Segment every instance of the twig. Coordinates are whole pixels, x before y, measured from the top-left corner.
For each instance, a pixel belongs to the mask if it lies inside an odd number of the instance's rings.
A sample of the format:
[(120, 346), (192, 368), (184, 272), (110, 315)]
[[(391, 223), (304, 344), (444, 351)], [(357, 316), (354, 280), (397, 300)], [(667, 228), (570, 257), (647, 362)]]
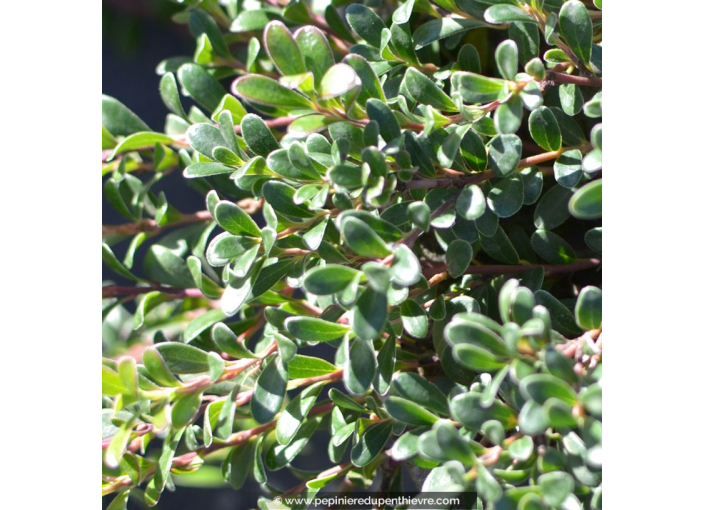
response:
[(203, 297), (204, 295), (199, 289), (193, 288), (182, 289), (170, 287), (165, 287), (157, 285), (145, 286), (130, 286), (108, 285), (102, 287), (102, 299), (123, 296), (133, 296), (156, 291), (171, 295), (177, 298), (185, 298), (189, 297), (194, 298)]
[(550, 71), (546, 75), (545, 82), (549, 83), (551, 82), (557, 84), (574, 84), (584, 86), (596, 87), (601, 88), (602, 86), (602, 77), (597, 77), (575, 76), (570, 74), (560, 73)]

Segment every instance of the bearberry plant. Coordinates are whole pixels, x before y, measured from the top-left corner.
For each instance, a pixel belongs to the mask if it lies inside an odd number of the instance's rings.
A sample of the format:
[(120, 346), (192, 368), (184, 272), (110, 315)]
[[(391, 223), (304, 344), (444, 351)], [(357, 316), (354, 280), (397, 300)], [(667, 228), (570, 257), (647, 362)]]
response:
[[(183, 480), (224, 480), (238, 490), (249, 478), (261, 486), (260, 509), (288, 507), (272, 501), (277, 496), (371, 487), (379, 491), (477, 492), (479, 509), (601, 509), (602, 363), (601, 282), (602, 91), (601, 0), (369, 0), (363, 4), (337, 0), (183, 0), (173, 22), (187, 25), (196, 41), (193, 56), (169, 58), (158, 65), (161, 98), (169, 111), (163, 129), (153, 130), (116, 98), (102, 98), (103, 194), (126, 223), (103, 226), (103, 282), (102, 445), (102, 489), (112, 508), (124, 508), (131, 494), (152, 506)], [(163, 190), (181, 181), (202, 195), (202, 211), (183, 213)], [(270, 479), (276, 470), (290, 470), (300, 484), (283, 488)], [(297, 468), (297, 458), (311, 458), (321, 467), (314, 471)], [(408, 486), (407, 471), (418, 487)]]

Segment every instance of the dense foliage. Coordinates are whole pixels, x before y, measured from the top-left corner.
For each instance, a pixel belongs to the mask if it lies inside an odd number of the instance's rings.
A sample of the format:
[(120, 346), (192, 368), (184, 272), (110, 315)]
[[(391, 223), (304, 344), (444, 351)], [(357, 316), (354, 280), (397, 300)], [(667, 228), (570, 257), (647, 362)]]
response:
[[(162, 133), (154, 131), (118, 100), (104, 95), (102, 122), (104, 197), (128, 222), (103, 226), (103, 261), (110, 274), (103, 287), (103, 494), (113, 494), (112, 508), (123, 508), (131, 494), (154, 506), (164, 490), (187, 478), (209, 484), (223, 478), (238, 490), (248, 477), (261, 485), (260, 509), (273, 508), (273, 496), (367, 486), (377, 479), (385, 490), (402, 490), (404, 465), (424, 491), (477, 491), (480, 509), (601, 508), (601, 42), (601, 1), (555, 0), (371, 0), (365, 4), (331, 1), (184, 0), (174, 22), (187, 24), (197, 42), (194, 56), (169, 58), (158, 66), (161, 98), (170, 111)], [(204, 210), (186, 214), (155, 186), (167, 175), (185, 181), (203, 195)], [(271, 472), (287, 468), (305, 483), (290, 489), (267, 482)], [(297, 455), (317, 457), (320, 469), (313, 472), (295, 468)], [(326, 435), (327, 452), (305, 448), (316, 431)]]

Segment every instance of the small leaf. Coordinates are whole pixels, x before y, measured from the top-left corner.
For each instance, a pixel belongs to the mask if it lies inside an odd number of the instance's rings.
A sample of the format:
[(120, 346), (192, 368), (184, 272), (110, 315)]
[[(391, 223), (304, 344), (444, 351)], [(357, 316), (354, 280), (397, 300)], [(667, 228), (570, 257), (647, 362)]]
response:
[(356, 338), (349, 342), (349, 350), (343, 376), (345, 386), (349, 392), (355, 395), (363, 395), (370, 387), (374, 379), (376, 372), (376, 356), (371, 341), (360, 338)]
[(457, 35), (474, 28), (486, 27), (487, 25), (483, 22), (471, 19), (446, 17), (441, 17), (427, 22), (420, 26), (413, 34), (413, 40), (415, 45), (415, 49), (419, 50), (438, 40)]
[(580, 89), (576, 84), (561, 84), (559, 87), (559, 97), (561, 106), (564, 112), (571, 116), (573, 116), (580, 112), (584, 103), (584, 99)]
[(515, 426), (517, 422), (514, 412), (509, 407), (498, 400), (494, 400), (490, 405), (486, 407), (482, 406), (481, 401), (482, 397), (480, 393), (468, 392), (457, 395), (450, 401), (450, 409), (453, 417), (470, 430), (479, 430), (486, 421), (491, 420), (498, 420), (506, 430)]
[(458, 91), (466, 103), (487, 103), (496, 100), (503, 95), (506, 88), (506, 81), (501, 79), (487, 77), (479, 74), (468, 72), (457, 72), (452, 75), (451, 81), (453, 89)]
[(591, 59), (592, 45), (592, 22), (588, 11), (585, 5), (581, 2), (577, 0), (570, 0), (563, 4), (560, 10), (559, 15), (560, 35), (569, 46), (578, 58), (585, 64), (589, 65)]
[(513, 40), (507, 39), (500, 43), (497, 47), (495, 53), (495, 58), (499, 72), (504, 79), (512, 81), (518, 72), (518, 46)]
[(155, 345), (155, 348), (161, 356), (169, 370), (176, 374), (195, 374), (209, 372), (209, 366), (208, 356), (206, 352), (191, 345), (183, 344), (175, 342), (166, 342)]
[(407, 300), (400, 306), (401, 318), (404, 330), (413, 337), (418, 338), (425, 338), (428, 331), (428, 318), (425, 311), (419, 304), (412, 300)]
[(580, 291), (575, 308), (575, 314), (577, 322), (582, 329), (587, 330), (598, 329), (602, 327), (602, 292), (599, 288), (592, 286), (586, 286)]
[(368, 288), (361, 294), (352, 310), (351, 326), (355, 335), (362, 339), (371, 340), (378, 337), (383, 329), (386, 323), (388, 315), (388, 303), (386, 293), (378, 292), (371, 288)]
[(310, 293), (318, 295), (328, 295), (335, 294), (344, 290), (360, 272), (355, 269), (348, 266), (329, 264), (323, 267), (317, 267), (307, 272), (303, 280), (303, 287)]
[(492, 188), (487, 197), (487, 203), (492, 211), (500, 218), (506, 218), (514, 215), (520, 210), (523, 204), (524, 189), (523, 184), (523, 180), (519, 177), (512, 177), (499, 180)]
[(227, 93), (219, 82), (214, 78), (201, 66), (194, 64), (184, 64), (178, 70), (178, 77), (181, 84), (187, 94), (210, 111), (216, 110), (222, 97)]
[(341, 233), (343, 234), (346, 244), (356, 253), (362, 256), (376, 258), (382, 258), (392, 253), (387, 246), (383, 239), (367, 224), (361, 220), (354, 217), (348, 216), (342, 220), (341, 227)]
[(580, 151), (576, 149), (564, 152), (555, 162), (554, 167), (554, 173), (556, 181), (562, 186), (568, 188), (572, 188), (578, 184), (583, 174), (582, 169), (582, 157)]
[(526, 377), (521, 380), (519, 389), (524, 398), (529, 398), (540, 404), (544, 404), (547, 399), (554, 398), (561, 400), (570, 405), (574, 405), (577, 401), (576, 395), (573, 389), (565, 382), (550, 374), (533, 374)]
[(380, 49), (382, 45), (381, 38), (382, 29), (386, 28), (384, 23), (378, 15), (368, 7), (360, 4), (355, 3), (349, 6), (346, 11), (346, 17), (349, 24), (352, 28), (360, 37), (373, 46)]
[(446, 255), (447, 269), (451, 277), (456, 278), (464, 273), (471, 263), (473, 256), (473, 252), (471, 244), (464, 240), (456, 239), (449, 244)]
[(576, 260), (576, 255), (573, 248), (562, 238), (550, 231), (539, 229), (532, 234), (531, 239), (531, 244), (538, 255), (542, 258), (551, 263), (558, 264), (567, 264)]
[(306, 208), (295, 204), (293, 200), (295, 192), (294, 188), (280, 181), (267, 181), (262, 188), (262, 193), (266, 201), (279, 213), (296, 218), (310, 218), (315, 215)]
[(335, 323), (312, 317), (289, 317), (284, 323), (286, 330), (299, 340), (310, 342), (325, 342), (337, 339), (344, 335), (350, 329), (347, 325)]
[(602, 214), (602, 178), (587, 184), (581, 188), (570, 198), (568, 206), (570, 213), (575, 217), (581, 219), (593, 219), (600, 218)]
[(455, 207), (456, 210), (459, 215), (468, 220), (473, 220), (479, 218), (484, 214), (486, 207), (486, 201), (481, 188), (476, 185), (470, 185), (463, 188), (456, 200)]
[(237, 205), (231, 202), (222, 200), (215, 208), (215, 219), (222, 228), (233, 234), (237, 234), (260, 237), (262, 232), (249, 215)]
[(377, 455), (382, 451), (391, 435), (393, 427), (393, 423), (388, 421), (370, 425), (362, 434), (358, 441), (353, 447), (351, 453), (351, 461), (355, 466), (362, 467), (372, 462)]
[(306, 67), (304, 63), (303, 57), (296, 42), (286, 26), (279, 21), (271, 21), (266, 26), (263, 33), (263, 40), (265, 48), (272, 61), (280, 73), (285, 76), (301, 74), (306, 72)]
[(291, 380), (315, 377), (326, 375), (341, 370), (328, 362), (319, 358), (297, 354), (295, 358), (288, 363), (289, 377)]
[(391, 396), (384, 401), (384, 407), (395, 420), (414, 426), (427, 426), (437, 422), (439, 418), (421, 406), (411, 401), (399, 397)]
[(297, 110), (298, 109), (309, 110), (313, 109), (312, 103), (302, 95), (280, 84), (276, 81), (268, 77), (256, 75), (249, 75), (238, 78), (232, 86), (233, 93), (252, 103), (267, 106), (277, 107), (287, 111)]
[(518, 22), (537, 23), (537, 20), (530, 15), (525, 11), (517, 6), (505, 4), (500, 4), (498, 5), (493, 5), (484, 12), (484, 19), (488, 22), (494, 24), (501, 24), (513, 22)]
[(279, 359), (271, 360), (263, 370), (257, 380), (252, 397), (251, 406), (252, 417), (261, 424), (271, 421), (280, 410), (284, 401), (289, 374), (285, 364)]
[(330, 67), (321, 79), (319, 89), (321, 99), (325, 100), (341, 96), (356, 88), (361, 88), (362, 82), (352, 67), (344, 63), (339, 63)]
[(418, 374), (410, 372), (402, 372), (396, 374), (392, 384), (394, 392), (408, 400), (410, 400), (439, 414), (447, 415), (448, 411), (448, 406), (446, 397), (439, 388)]
[(506, 177), (510, 175), (517, 169), (522, 153), (522, 142), (520, 138), (514, 134), (502, 134), (494, 138), (489, 144), (489, 165), (494, 172), (498, 176)]
[(416, 256), (408, 246), (404, 245), (400, 245), (397, 249), (389, 271), (392, 281), (400, 285), (405, 286), (413, 285), (419, 281), (421, 277), (421, 269), (420, 264)]
[(428, 104), (436, 108), (441, 111), (457, 111), (457, 108), (448, 95), (431, 80), (422, 73), (413, 67), (409, 67), (406, 72), (404, 80), (405, 86), (412, 97), (418, 102), (422, 104)]
[(335, 64), (333, 53), (327, 38), (319, 28), (308, 25), (300, 28), (295, 32), (293, 36), (302, 54), (306, 69), (313, 73), (316, 85), (320, 83), (326, 71)]
[(289, 403), (277, 421), (276, 430), (276, 437), (278, 442), (283, 445), (288, 445), (299, 430), (308, 413), (313, 406), (324, 384), (325, 383), (321, 382), (306, 388)]
[(554, 228), (562, 224), (570, 217), (570, 213), (568, 209), (568, 204), (573, 193), (572, 191), (561, 186), (554, 186), (544, 194), (538, 203), (534, 213), (534, 223), (536, 227), (549, 230)]
[(550, 109), (546, 107), (540, 107), (531, 112), (529, 119), (529, 128), (531, 136), (539, 146), (548, 151), (555, 151), (561, 148), (562, 142), (562, 138), (559, 125), (555, 117)]
[(265, 157), (275, 150), (279, 149), (279, 144), (269, 128), (259, 116), (252, 114), (246, 114), (241, 121), (241, 128), (243, 137), (248, 147), (255, 153)]
[(369, 119), (377, 122), (379, 126), (379, 131), (382, 137), (388, 143), (400, 137), (401, 131), (398, 121), (389, 107), (383, 101), (373, 98), (367, 99), (366, 108)]
[(172, 425), (175, 429), (179, 429), (183, 428), (193, 420), (197, 414), (201, 403), (201, 393), (191, 393), (178, 398), (173, 405), (171, 411), (171, 419)]
[(167, 145), (173, 143), (173, 139), (170, 136), (159, 133), (147, 132), (138, 132), (130, 135), (120, 142), (113, 152), (111, 158), (112, 158), (121, 153), (142, 148), (150, 148), (159, 143)]
[(119, 101), (107, 95), (102, 95), (102, 124), (112, 136), (126, 136), (138, 132), (150, 132), (151, 130), (140, 118)]

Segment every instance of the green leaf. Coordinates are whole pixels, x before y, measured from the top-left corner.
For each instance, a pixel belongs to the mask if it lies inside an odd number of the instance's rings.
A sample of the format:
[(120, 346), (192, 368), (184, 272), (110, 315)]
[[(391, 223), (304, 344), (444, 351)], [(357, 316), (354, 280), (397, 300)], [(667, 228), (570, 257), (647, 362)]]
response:
[(276, 260), (276, 262), (264, 265), (254, 281), (252, 288), (252, 299), (257, 298), (266, 292), (288, 274), (292, 267), (296, 264), (296, 260), (292, 258), (279, 260), (273, 259), (268, 260)]
[(313, 106), (311, 102), (302, 95), (280, 84), (271, 78), (258, 75), (249, 75), (238, 78), (232, 85), (232, 89), (235, 94), (252, 103), (259, 105), (278, 107), (286, 111), (296, 110), (300, 109), (305, 110), (312, 110)]
[(500, 218), (506, 218), (514, 215), (520, 210), (523, 204), (524, 189), (523, 180), (519, 177), (512, 177), (499, 180), (492, 188), (487, 197), (487, 203), (492, 211)]
[(570, 0), (562, 5), (559, 14), (560, 36), (570, 47), (574, 53), (584, 64), (589, 65), (591, 59), (592, 45), (592, 22), (588, 11), (585, 5), (581, 2), (577, 0)]
[(205, 163), (197, 163), (189, 165), (185, 170), (183, 174), (185, 178), (197, 178), (225, 174), (231, 174), (236, 170), (232, 167), (219, 163), (203, 162)]
[(143, 281), (143, 280), (132, 273), (119, 261), (107, 244), (103, 243), (102, 246), (102, 259), (104, 264), (117, 273), (125, 277), (138, 282)]
[(463, 274), (469, 266), (473, 257), (473, 250), (471, 244), (464, 240), (456, 239), (449, 244), (446, 255), (447, 269), (451, 277), (456, 278)]
[(458, 91), (465, 102), (472, 103), (488, 103), (496, 100), (505, 93), (507, 85), (505, 80), (487, 77), (480, 74), (468, 72), (457, 72), (452, 75), (451, 81), (453, 89)]
[(382, 451), (391, 435), (393, 427), (393, 423), (389, 421), (373, 424), (364, 431), (357, 442), (353, 447), (351, 451), (351, 461), (355, 466), (362, 467), (372, 462), (377, 455)]
[(486, 27), (486, 24), (477, 20), (461, 18), (441, 17), (427, 22), (420, 26), (413, 34), (413, 40), (415, 45), (415, 49), (419, 50), (438, 40), (457, 35), (474, 28)]
[(284, 324), (287, 331), (300, 340), (310, 342), (325, 342), (337, 339), (344, 335), (350, 329), (347, 325), (330, 322), (321, 319), (310, 317), (304, 317), (291, 317), (285, 320)]
[(565, 222), (570, 216), (568, 208), (568, 204), (573, 193), (572, 191), (561, 186), (554, 186), (544, 194), (538, 203), (534, 213), (534, 223), (536, 227), (549, 230), (553, 229)]
[(574, 480), (570, 474), (563, 471), (556, 471), (544, 474), (538, 477), (538, 484), (547, 503), (554, 507), (559, 507), (573, 491), (575, 486)]
[(296, 42), (286, 26), (279, 21), (271, 21), (266, 26), (263, 33), (263, 40), (265, 48), (272, 61), (280, 73), (285, 76), (301, 74), (306, 72), (306, 67), (304, 63), (303, 57)]
[(261, 231), (249, 215), (237, 205), (231, 202), (222, 200), (218, 203), (214, 211), (215, 215), (215, 219), (220, 226), (227, 231), (233, 234), (247, 235), (257, 237), (261, 237)]
[(501, 42), (497, 47), (495, 51), (495, 58), (499, 72), (504, 79), (509, 80), (513, 80), (518, 72), (518, 45), (512, 40), (508, 39)]
[(313, 73), (316, 85), (320, 84), (324, 74), (331, 67), (335, 64), (333, 53), (326, 36), (319, 28), (310, 25), (299, 28), (294, 34), (294, 38), (302, 54), (306, 69)]
[(370, 387), (374, 379), (376, 372), (376, 356), (371, 341), (360, 338), (356, 338), (348, 342), (349, 350), (343, 376), (343, 381), (348, 391), (355, 395), (363, 395)]
[(328, 295), (335, 294), (344, 290), (360, 272), (355, 269), (347, 266), (332, 264), (328, 264), (327, 266), (314, 268), (307, 272), (303, 280), (303, 286), (307, 292), (318, 295)]
[(413, 67), (409, 67), (406, 72), (404, 80), (406, 88), (414, 100), (422, 104), (427, 104), (432, 106), (441, 111), (457, 111), (457, 107), (452, 101), (450, 97), (429, 78)]
[(580, 112), (584, 103), (584, 99), (580, 89), (576, 84), (561, 84), (559, 87), (559, 95), (561, 107), (566, 114), (573, 116)]
[(389, 272), (393, 282), (403, 286), (410, 286), (416, 284), (422, 276), (420, 264), (416, 256), (408, 246), (402, 244), (397, 249), (390, 267)]
[(567, 264), (576, 260), (576, 255), (573, 248), (562, 238), (550, 231), (540, 229), (535, 231), (531, 237), (531, 244), (538, 255), (542, 258), (551, 263), (558, 264)]
[(126, 136), (138, 132), (148, 132), (152, 130), (135, 114), (119, 101), (107, 95), (102, 95), (102, 125), (112, 136)]
[(278, 442), (283, 445), (288, 445), (299, 430), (304, 420), (313, 406), (325, 382), (320, 382), (306, 388), (293, 399), (287, 406), (277, 421), (276, 430), (276, 437)]
[(244, 254), (256, 244), (253, 238), (233, 235), (227, 232), (225, 232), (215, 237), (210, 243), (207, 248), (206, 257), (209, 264), (215, 267), (224, 266), (234, 258)]
[(252, 114), (246, 114), (241, 121), (241, 128), (243, 137), (248, 147), (255, 153), (265, 157), (274, 151), (280, 148), (279, 144), (269, 128), (259, 116)]
[(486, 201), (481, 188), (477, 184), (464, 187), (456, 199), (455, 208), (459, 215), (468, 220), (474, 220), (480, 217), (484, 214), (486, 207)]
[(105, 366), (102, 366), (102, 395), (113, 396), (129, 393), (129, 391), (117, 372)]
[(494, 172), (498, 176), (506, 177), (512, 174), (518, 167), (522, 152), (522, 142), (520, 138), (514, 134), (501, 134), (492, 139), (488, 146), (488, 151), (489, 165)]
[(246, 358), (258, 358), (258, 356), (250, 351), (242, 342), (238, 341), (237, 337), (233, 331), (226, 325), (222, 323), (218, 323), (214, 325), (211, 333), (213, 341), (220, 350), (237, 359)]
[(480, 372), (489, 372), (498, 370), (504, 366), (506, 362), (498, 359), (494, 354), (487, 350), (472, 344), (459, 344), (452, 349), (452, 353), (455, 360), (473, 370)]
[(562, 138), (559, 125), (555, 117), (550, 109), (543, 106), (532, 111), (529, 117), (529, 128), (531, 136), (539, 146), (548, 151), (555, 151), (561, 148), (562, 142)]
[[(189, 144), (196, 150), (208, 158), (212, 158), (213, 149), (220, 146), (226, 146), (228, 145), (218, 128), (210, 124), (202, 123), (198, 123), (189, 127), (186, 133), (186, 137)], [(230, 169), (231, 173), (235, 169)]]
[(177, 387), (182, 385), (169, 369), (159, 351), (152, 347), (148, 347), (143, 351), (142, 362), (149, 373), (149, 377), (153, 379), (157, 383), (162, 386), (171, 387)]
[(352, 316), (351, 323), (352, 329), (356, 336), (362, 339), (371, 340), (378, 337), (383, 329), (386, 323), (388, 315), (388, 303), (386, 293), (377, 292), (370, 287), (361, 294), (352, 310)]
[(147, 275), (153, 280), (176, 287), (185, 288), (195, 286), (189, 269), (185, 260), (171, 250), (161, 245), (153, 245), (147, 252), (144, 262), (144, 269)]
[(602, 325), (602, 292), (599, 288), (592, 286), (586, 286), (580, 291), (575, 308), (575, 312), (576, 320), (580, 327), (586, 330), (599, 329)]
[(497, 131), (502, 134), (511, 134), (516, 132), (520, 128), (523, 117), (523, 103), (520, 97), (514, 95), (510, 100), (499, 105), (494, 115), (494, 125)]
[(488, 236), (482, 233), (480, 228), (480, 239), (482, 248), (487, 255), (505, 264), (518, 264), (520, 260), (518, 253), (503, 229), (499, 225), (493, 236)]
[(387, 393), (395, 367), (396, 359), (396, 339), (390, 334), (383, 344), (377, 356), (377, 362), (378, 368), (374, 382), (374, 387), (377, 392), (382, 395)]
[(262, 188), (262, 193), (266, 201), (279, 213), (296, 218), (310, 218), (315, 215), (306, 208), (295, 204), (293, 198), (296, 190), (292, 187), (280, 181), (267, 181)]
[(583, 174), (582, 169), (582, 156), (579, 150), (575, 149), (564, 152), (555, 162), (554, 167), (554, 173), (556, 181), (562, 186), (568, 188), (572, 188), (578, 184)]
[(602, 214), (602, 178), (588, 183), (582, 187), (570, 198), (568, 206), (570, 213), (575, 217), (581, 219), (593, 219), (600, 218)]
[(173, 143), (173, 139), (169, 136), (161, 133), (145, 132), (138, 132), (130, 135), (121, 142), (119, 144), (114, 150), (111, 157), (112, 158), (121, 153), (144, 148), (151, 148), (158, 143), (167, 144)]
[(332, 66), (325, 73), (320, 82), (319, 90), (321, 99), (325, 100), (339, 97), (344, 95), (352, 90), (361, 88), (361, 81), (352, 67), (344, 63), (340, 63)]
[(281, 359), (279, 358), (270, 361), (262, 371), (255, 385), (251, 403), (251, 410), (252, 416), (258, 423), (262, 424), (271, 421), (280, 410), (283, 404), (286, 393), (286, 389), (289, 376), (288, 369)]
[(197, 414), (201, 403), (202, 393), (191, 393), (178, 398), (174, 403), (171, 410), (171, 420), (172, 426), (176, 429), (180, 429), (191, 423)]
[(382, 29), (386, 28), (384, 23), (374, 11), (363, 5), (355, 3), (349, 6), (346, 11), (346, 17), (349, 24), (357, 35), (376, 48), (381, 48), (382, 45), (381, 38)]
[(216, 110), (222, 97), (227, 93), (220, 83), (214, 78), (201, 66), (194, 64), (184, 64), (178, 70), (178, 77), (186, 95), (191, 97), (207, 109), (211, 111)]
[(378, 77), (369, 64), (362, 56), (354, 54), (349, 54), (342, 61), (353, 68), (361, 81), (362, 87), (358, 96), (357, 100), (359, 104), (366, 104), (367, 100), (371, 98), (375, 98), (380, 100), (385, 101), (385, 96)]
[(394, 396), (390, 396), (384, 402), (384, 407), (395, 420), (414, 426), (427, 426), (437, 422), (439, 418), (421, 406), (409, 400)]
[(500, 356), (508, 356), (508, 350), (502, 338), (495, 332), (490, 329), (491, 325), (479, 322), (482, 316), (476, 315), (468, 320), (454, 320), (445, 328), (444, 337), (450, 346), (454, 346), (464, 344), (471, 344), (485, 349), (491, 353)]
[(439, 388), (418, 374), (410, 372), (401, 372), (396, 374), (392, 384), (394, 392), (403, 397), (435, 412), (446, 416), (448, 412), (448, 406), (446, 397)]
[(295, 358), (288, 363), (289, 377), (291, 380), (308, 378), (322, 376), (339, 371), (339, 368), (324, 360), (319, 358), (297, 354)]
[(517, 424), (516, 416), (513, 411), (509, 407), (498, 400), (494, 400), (490, 405), (486, 407), (481, 404), (482, 397), (480, 393), (469, 392), (457, 395), (450, 401), (450, 409), (452, 416), (470, 430), (479, 430), (486, 421), (491, 420), (498, 420), (503, 426), (505, 430), (512, 428)]
[(388, 143), (400, 137), (401, 131), (398, 121), (389, 107), (381, 100), (374, 98), (369, 98), (366, 103), (366, 108), (369, 119), (378, 123), (379, 127), (379, 131), (383, 139)]
[(174, 342), (165, 342), (157, 344), (154, 348), (160, 354), (168, 369), (175, 374), (195, 374), (208, 372), (210, 366), (206, 352), (191, 345)]
[(384, 241), (368, 224), (361, 220), (352, 216), (348, 216), (343, 219), (341, 223), (341, 232), (344, 237), (346, 244), (356, 253), (362, 256), (376, 258), (382, 258), (392, 253), (389, 249)]
[(343, 393), (339, 390), (335, 388), (331, 388), (328, 393), (329, 398), (338, 406), (341, 408), (350, 410), (358, 412), (366, 412), (365, 408), (361, 406), (347, 395)]
[(426, 313), (422, 307), (419, 304), (412, 300), (407, 300), (400, 306), (401, 318), (404, 330), (413, 337), (422, 339), (427, 335), (428, 329), (428, 318)]
[(223, 311), (219, 309), (210, 310), (192, 320), (184, 330), (183, 333), (184, 342), (189, 342), (194, 339), (204, 331), (217, 322), (225, 318), (225, 315)]
[(574, 405), (577, 401), (576, 395), (573, 389), (564, 381), (550, 374), (532, 374), (522, 379), (519, 387), (521, 394), (526, 399), (530, 398), (540, 404), (544, 404), (549, 398), (556, 398), (570, 405)]
[(537, 23), (537, 20), (522, 9), (514, 5), (502, 4), (493, 5), (484, 12), (484, 19), (488, 22), (494, 24), (501, 24), (515, 22)]

